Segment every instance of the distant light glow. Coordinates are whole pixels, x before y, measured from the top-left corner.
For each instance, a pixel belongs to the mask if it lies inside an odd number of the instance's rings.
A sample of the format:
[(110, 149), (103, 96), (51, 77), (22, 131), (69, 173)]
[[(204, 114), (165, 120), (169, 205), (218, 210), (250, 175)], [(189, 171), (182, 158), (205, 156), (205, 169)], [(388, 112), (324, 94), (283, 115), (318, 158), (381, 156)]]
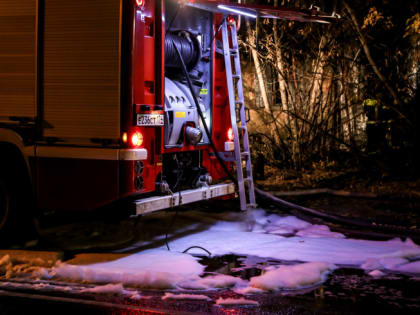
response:
[(233, 8), (225, 5), (218, 5), (217, 7), (222, 10), (224, 10), (241, 15), (247, 16), (253, 18), (257, 18), (257, 15), (255, 14), (250, 13), (242, 10)]
[(137, 6), (140, 6), (138, 7), (143, 6), (145, 5), (145, 0), (136, 0)]

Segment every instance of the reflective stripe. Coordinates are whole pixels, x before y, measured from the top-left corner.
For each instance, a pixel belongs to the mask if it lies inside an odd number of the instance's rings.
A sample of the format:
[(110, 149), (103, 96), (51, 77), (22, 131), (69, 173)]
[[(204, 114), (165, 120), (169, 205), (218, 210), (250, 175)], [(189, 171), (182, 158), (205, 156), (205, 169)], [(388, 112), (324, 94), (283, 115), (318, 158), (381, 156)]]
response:
[(139, 160), (146, 160), (147, 158), (148, 153), (146, 149), (140, 148), (142, 149), (121, 149), (119, 150), (120, 160), (126, 160), (130, 161)]

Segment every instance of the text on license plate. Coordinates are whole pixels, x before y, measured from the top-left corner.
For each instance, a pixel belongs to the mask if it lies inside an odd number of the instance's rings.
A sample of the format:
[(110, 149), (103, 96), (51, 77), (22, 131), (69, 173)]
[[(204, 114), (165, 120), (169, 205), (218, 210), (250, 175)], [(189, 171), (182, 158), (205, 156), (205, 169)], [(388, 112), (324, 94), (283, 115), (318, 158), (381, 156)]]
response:
[(137, 126), (163, 126), (164, 124), (164, 115), (160, 114), (137, 114)]

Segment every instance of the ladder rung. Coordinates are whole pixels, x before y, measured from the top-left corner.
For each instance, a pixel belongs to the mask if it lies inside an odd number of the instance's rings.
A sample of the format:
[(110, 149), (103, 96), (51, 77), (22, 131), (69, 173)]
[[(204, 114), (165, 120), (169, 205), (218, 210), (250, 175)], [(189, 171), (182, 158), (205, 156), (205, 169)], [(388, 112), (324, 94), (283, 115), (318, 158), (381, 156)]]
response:
[(243, 178), (243, 183), (247, 185), (249, 185), (252, 181), (252, 179), (250, 178)]
[(222, 48), (220, 48), (216, 47), (215, 51), (217, 51), (215, 52), (223, 55), (224, 53)]
[(236, 49), (230, 49), (230, 54), (232, 55), (236, 55), (238, 52), (238, 50)]
[(247, 127), (245, 126), (238, 126), (238, 129), (243, 130), (247, 130)]
[(232, 77), (236, 79), (240, 79), (242, 77), (240, 75), (236, 74), (232, 74)]
[(250, 152), (248, 151), (244, 151), (246, 152), (241, 152), (241, 155), (244, 157), (249, 157), (250, 156)]

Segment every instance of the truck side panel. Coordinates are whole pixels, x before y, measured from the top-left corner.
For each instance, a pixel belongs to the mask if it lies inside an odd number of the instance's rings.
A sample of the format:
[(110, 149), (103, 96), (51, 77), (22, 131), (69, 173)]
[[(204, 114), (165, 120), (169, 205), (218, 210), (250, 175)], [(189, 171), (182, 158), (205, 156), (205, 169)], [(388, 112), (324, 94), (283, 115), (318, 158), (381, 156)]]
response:
[[(118, 199), (119, 193), (119, 167), (118, 144), (120, 137), (121, 113), (120, 109), (121, 43), (121, 0), (42, 0), (44, 6), (39, 15), (43, 31), (42, 37), (43, 49), (43, 111), (44, 128), (43, 134), (45, 142), (41, 142), (37, 145), (35, 162), (37, 189), (37, 206), (43, 210), (92, 210)], [(109, 140), (112, 145), (105, 147), (101, 145)]]
[(36, 31), (36, 0), (0, 0), (0, 104), (0, 117), (7, 117), (14, 116), (34, 118), (36, 115), (36, 95), (35, 91), (36, 77)]
[(45, 0), (44, 27), (44, 120), (53, 127), (44, 129), (44, 136), (64, 139), (72, 138), (77, 139), (81, 138), (88, 139), (96, 138), (115, 139), (120, 139), (120, 50), (121, 0)]

